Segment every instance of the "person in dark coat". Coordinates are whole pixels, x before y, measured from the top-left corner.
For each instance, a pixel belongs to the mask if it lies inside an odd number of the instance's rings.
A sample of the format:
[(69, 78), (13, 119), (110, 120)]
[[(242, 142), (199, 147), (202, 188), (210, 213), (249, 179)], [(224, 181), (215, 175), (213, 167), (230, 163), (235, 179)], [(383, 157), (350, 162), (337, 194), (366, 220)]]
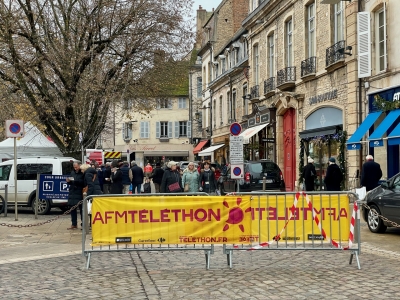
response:
[(329, 157), (329, 165), (327, 169), (326, 175), (324, 179), (324, 182), (326, 186), (326, 190), (329, 191), (340, 191), (341, 189), (340, 185), (343, 179), (343, 176), (341, 171), (339, 167), (336, 163), (335, 158), (331, 157), (330, 159)]
[(129, 175), (130, 171), (129, 164), (127, 161), (125, 161), (120, 168), (120, 169), (122, 173), (123, 194), (129, 194), (129, 190), (131, 183), (131, 181)]
[(123, 188), (122, 179), (123, 175), (121, 171), (118, 166), (118, 162), (117, 161), (113, 161), (112, 164), (111, 175), (111, 179), (110, 194), (123, 194)]
[(160, 192), (163, 193), (178, 193), (183, 191), (183, 189), (180, 178), (180, 174), (177, 170), (177, 162), (173, 161), (169, 161), (171, 162), (168, 162), (166, 170), (164, 172), (160, 187)]
[(101, 190), (99, 179), (97, 174), (97, 170), (95, 168), (88, 165), (82, 165), (81, 168), (84, 174), (84, 186), (88, 187), (86, 196), (96, 195), (100, 195), (104, 193)]
[(129, 177), (131, 181), (132, 185), (132, 194), (140, 194), (141, 192), (141, 187), (143, 183), (144, 177), (144, 173), (142, 168), (137, 165), (135, 161), (132, 161), (131, 164), (132, 168), (129, 171)]
[(366, 157), (366, 161), (363, 165), (361, 173), (361, 186), (365, 186), (367, 192), (379, 186), (379, 180), (381, 179), (382, 175), (382, 171), (379, 164), (373, 161), (373, 156), (371, 155), (367, 155)]
[(107, 162), (104, 169), (103, 170), (103, 179), (104, 177), (103, 190), (104, 194), (108, 194), (110, 193), (111, 183), (111, 164), (108, 162)]
[(215, 195), (216, 194), (217, 186), (217, 181), (215, 176), (215, 172), (211, 169), (210, 170), (210, 166), (209, 162), (205, 162), (204, 165), (204, 170), (200, 173), (199, 180), (199, 191), (202, 191), (211, 195)]
[(316, 172), (314, 164), (314, 160), (310, 157), (308, 157), (308, 164), (304, 167), (302, 175), (304, 179), (304, 187), (306, 191), (314, 191), (314, 181), (316, 177)]
[[(66, 179), (69, 186), (68, 205), (71, 207), (76, 205), (83, 200), (84, 175), (80, 168), (81, 164), (80, 162), (74, 162), (73, 165), (74, 170), (71, 172), (70, 177)], [(77, 208), (71, 211), (71, 219), (72, 225), (67, 229), (77, 229)], [(82, 221), (82, 203), (78, 206), (80, 211), (81, 219)]]
[(156, 164), (156, 168), (154, 169), (153, 170), (152, 174), (148, 177), (153, 181), (155, 188), (155, 193), (160, 193), (160, 187), (162, 180), (164, 172), (164, 171), (161, 167), (161, 165), (158, 161)]

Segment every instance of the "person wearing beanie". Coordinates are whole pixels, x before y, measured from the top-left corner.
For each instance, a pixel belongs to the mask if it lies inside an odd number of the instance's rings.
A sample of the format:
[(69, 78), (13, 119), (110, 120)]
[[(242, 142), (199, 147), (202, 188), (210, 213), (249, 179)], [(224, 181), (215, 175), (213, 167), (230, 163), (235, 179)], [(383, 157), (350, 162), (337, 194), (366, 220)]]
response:
[(382, 175), (382, 171), (379, 164), (375, 162), (374, 163), (373, 156), (371, 155), (367, 155), (366, 158), (366, 162), (363, 164), (361, 172), (361, 186), (365, 186), (367, 192), (379, 186), (379, 180), (381, 179)]
[(316, 176), (316, 172), (314, 164), (313, 165), (314, 161), (311, 157), (308, 157), (308, 164), (304, 167), (302, 175), (304, 179), (304, 189), (307, 191), (314, 191), (314, 183)]
[(326, 175), (324, 179), (324, 182), (326, 186), (326, 190), (329, 191), (340, 191), (341, 189), (340, 184), (341, 186), (341, 181), (343, 180), (343, 176), (341, 171), (339, 167), (336, 163), (336, 161), (334, 157), (330, 157), (328, 163), (329, 164), (327, 170)]

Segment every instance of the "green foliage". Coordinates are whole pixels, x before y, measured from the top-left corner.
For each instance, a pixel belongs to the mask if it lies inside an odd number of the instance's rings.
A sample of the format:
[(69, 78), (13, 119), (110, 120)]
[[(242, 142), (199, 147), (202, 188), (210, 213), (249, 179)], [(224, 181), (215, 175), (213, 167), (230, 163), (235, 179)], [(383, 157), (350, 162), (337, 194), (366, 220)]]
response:
[(373, 104), (378, 110), (385, 111), (389, 111), (394, 110), (400, 108), (400, 102), (398, 101), (388, 101), (383, 98), (379, 95), (375, 95)]

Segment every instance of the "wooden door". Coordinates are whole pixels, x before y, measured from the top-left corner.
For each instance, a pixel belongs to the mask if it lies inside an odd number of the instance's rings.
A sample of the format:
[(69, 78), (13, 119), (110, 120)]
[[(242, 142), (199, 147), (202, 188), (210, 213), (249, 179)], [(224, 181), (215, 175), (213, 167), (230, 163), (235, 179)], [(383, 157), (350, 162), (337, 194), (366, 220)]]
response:
[(295, 123), (296, 125), (295, 111), (292, 107), (284, 114), (283, 118), (284, 150), (284, 174), (283, 174), (286, 187), (286, 191), (294, 191), (295, 186), (294, 185), (296, 178), (296, 154)]

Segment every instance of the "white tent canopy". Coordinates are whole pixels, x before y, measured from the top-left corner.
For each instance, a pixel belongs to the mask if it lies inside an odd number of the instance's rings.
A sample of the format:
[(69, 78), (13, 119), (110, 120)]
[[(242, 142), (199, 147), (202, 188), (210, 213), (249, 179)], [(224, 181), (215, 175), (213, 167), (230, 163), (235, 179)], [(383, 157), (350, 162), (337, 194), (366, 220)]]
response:
[[(62, 156), (62, 154), (58, 148), (55, 143), (50, 140), (39, 131), (38, 128), (29, 122), (24, 124), (25, 137), (17, 139), (16, 143), (17, 147), (17, 157), (48, 156)], [(14, 158), (14, 138), (8, 138), (0, 143), (0, 158), (1, 160)]]

